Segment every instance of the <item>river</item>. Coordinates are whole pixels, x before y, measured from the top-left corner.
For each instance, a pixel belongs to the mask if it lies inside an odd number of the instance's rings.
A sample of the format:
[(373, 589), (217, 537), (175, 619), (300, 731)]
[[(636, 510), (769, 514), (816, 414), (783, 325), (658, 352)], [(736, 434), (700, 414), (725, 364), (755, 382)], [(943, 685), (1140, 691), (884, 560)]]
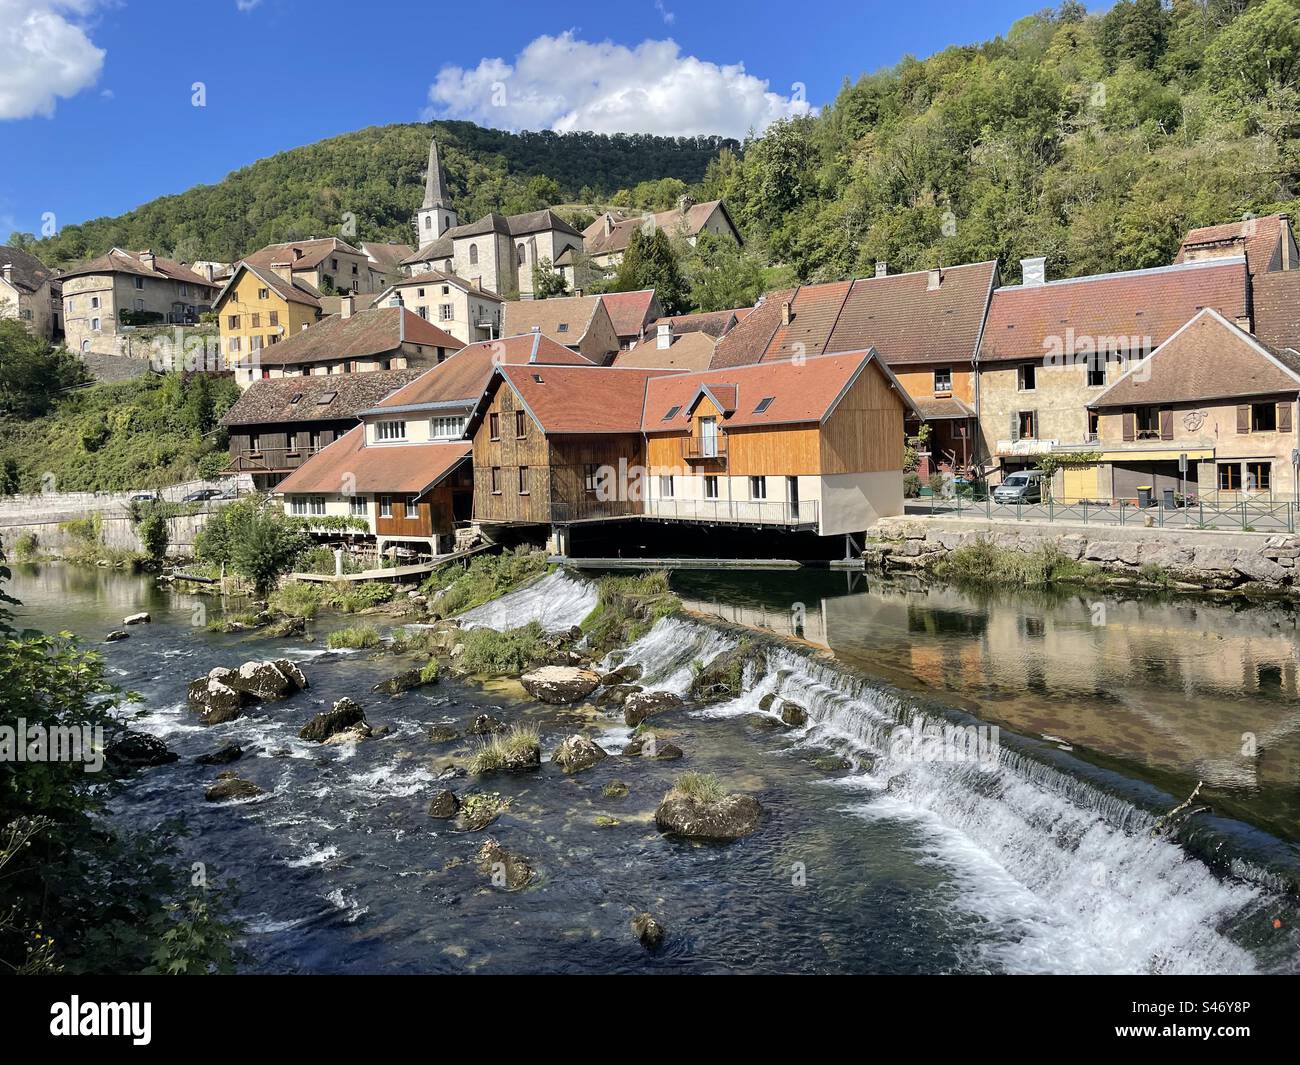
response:
[[(323, 651), (323, 633), (349, 619), (318, 621), (313, 642), (210, 633), (202, 624), (217, 601), (159, 588), (147, 577), (51, 564), (14, 567), (19, 620), (48, 631), (68, 629), (94, 644), (127, 614), (148, 609), (155, 621), (102, 648), (115, 683), (141, 694), (137, 727), (162, 737), (182, 760), (138, 775), (115, 802), (113, 816), (138, 829), (180, 815), (191, 828), (183, 856), (238, 889), (237, 911), (248, 927), (246, 969), (268, 972), (1293, 972), (1300, 966), (1296, 921), (1297, 728), (1295, 613), (1280, 606), (1237, 608), (1186, 600), (1097, 600), (1066, 595), (982, 594), (832, 573), (675, 573), (674, 586), (694, 610), (800, 635), (819, 655), (772, 648), (766, 677), (738, 700), (665, 719), (662, 732), (687, 753), (680, 763), (612, 757), (570, 778), (554, 769), (446, 787), (499, 791), (511, 807), (487, 832), (534, 864), (539, 882), (521, 893), (494, 890), (472, 861), (484, 835), (457, 833), (424, 812), (441, 774), (473, 750), (474, 740), (437, 748), (425, 734), (437, 722), (464, 730), (479, 712), (538, 726), (545, 758), (564, 736), (586, 728), (615, 756), (629, 736), (620, 718), (587, 708), (545, 707), (514, 683), (453, 680), (395, 697), (371, 694), (372, 685), (408, 663), (396, 656)], [(762, 800), (766, 813), (759, 833), (725, 848), (674, 841), (655, 830), (653, 808), (684, 768), (703, 770)], [(202, 728), (185, 707), (185, 683), (213, 667), (271, 656), (298, 659), (313, 684), (307, 692), (224, 725)], [(732, 644), (734, 636), (691, 620), (666, 619), (628, 651), (651, 687), (684, 690), (694, 666)], [(582, 578), (556, 575), (481, 614), (483, 624), (573, 624), (592, 602)], [(928, 722), (999, 726), (992, 758), (925, 757), (896, 743), (899, 728)], [(344, 695), (357, 699), (391, 736), (339, 748), (303, 743), (296, 732), (311, 715)], [(206, 804), (202, 791), (216, 774), (193, 759), (229, 739), (253, 751), (233, 767), (268, 793), (236, 804)], [(1199, 778), (1208, 804), (1173, 840), (1155, 833), (1159, 814), (1183, 800)], [(777, 688), (808, 711), (807, 727), (781, 731), (758, 711), (761, 697)], [(628, 923), (637, 911), (651, 910), (669, 929), (664, 951), (651, 956), (636, 943)], [(630, 787), (625, 799), (605, 798), (601, 786), (618, 779)], [(845, 756), (853, 770), (828, 773), (826, 755)]]

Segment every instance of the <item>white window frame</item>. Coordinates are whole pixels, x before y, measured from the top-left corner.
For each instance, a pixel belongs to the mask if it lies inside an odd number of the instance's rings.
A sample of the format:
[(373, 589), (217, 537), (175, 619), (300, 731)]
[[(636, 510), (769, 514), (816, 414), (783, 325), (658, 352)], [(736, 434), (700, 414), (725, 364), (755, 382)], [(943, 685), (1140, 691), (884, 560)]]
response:
[(388, 419), (376, 422), (375, 431), (375, 439), (380, 442), (406, 441), (406, 421), (402, 419)]

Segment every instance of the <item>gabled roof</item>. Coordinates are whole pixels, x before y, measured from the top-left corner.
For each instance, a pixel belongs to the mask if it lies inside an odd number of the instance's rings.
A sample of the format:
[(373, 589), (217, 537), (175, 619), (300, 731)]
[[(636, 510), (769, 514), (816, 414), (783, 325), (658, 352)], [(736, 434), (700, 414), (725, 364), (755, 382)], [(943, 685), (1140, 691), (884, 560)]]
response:
[(546, 433), (587, 435), (640, 432), (648, 382), (671, 372), (653, 369), (621, 369), (605, 367), (499, 365), (495, 372), (510, 384), (537, 425)]
[(1048, 353), (1072, 355), (1085, 349), (1124, 351), (1160, 345), (1203, 308), (1212, 308), (1235, 320), (1248, 315), (1246, 265), (1243, 255), (1164, 267), (1060, 280), (1038, 285), (1001, 287), (994, 292), (979, 356), (981, 363), (1005, 359), (1041, 358)]
[(10, 278), (12, 286), (27, 292), (34, 292), (54, 277), (53, 272), (34, 256), (23, 250), (8, 246), (0, 246), (0, 269), (7, 265), (12, 267)]
[(377, 356), (398, 351), (404, 343), (446, 348), (455, 351), (464, 346), (461, 341), (411, 312), (400, 308), (377, 307), (357, 312), (347, 319), (333, 314), (308, 328), (286, 336), (280, 343), (261, 348), (258, 357), (261, 365), (298, 365)]
[(269, 245), (245, 257), (243, 261), (268, 268), (281, 263), (288, 264), (295, 270), (312, 270), (333, 254), (342, 253), (365, 256), (363, 251), (336, 237), (287, 242)]
[(150, 252), (131, 252), (115, 247), (103, 256), (73, 266), (59, 275), (64, 278), (99, 274), (120, 273), (170, 280), (211, 289), (217, 289), (214, 284), (182, 264), (156, 255), (151, 269), (141, 258)]
[(375, 294), (355, 293), (342, 295), (338, 294), (320, 296), (319, 300), (322, 311), (325, 315), (341, 315), (343, 300), (350, 295), (353, 301), (353, 312), (366, 310), (379, 305), (379, 296)]
[(504, 298), (493, 292), (476, 286), (471, 282), (452, 273), (435, 270), (429, 270), (402, 279), (392, 284), (376, 297), (376, 302), (382, 302), (396, 289), (404, 289), (409, 287), (423, 285), (446, 284), (490, 301), (505, 302)]
[(666, 349), (659, 348), (656, 334), (648, 333), (646, 339), (627, 350), (617, 354), (611, 364), (616, 367), (677, 369), (693, 371), (707, 369), (711, 364), (717, 341), (706, 332), (689, 332), (674, 337), (670, 346)]
[(415, 249), (408, 245), (396, 242), (372, 242), (362, 241), (359, 248), (377, 265), (389, 269), (394, 269), (398, 267), (402, 260), (412, 254)]
[[(713, 368), (746, 365), (766, 360), (864, 350), (873, 346), (887, 364), (970, 361), (976, 352), (997, 273), (996, 260), (944, 268), (939, 272), (937, 288), (930, 270), (805, 286), (771, 293), (720, 340), (713, 362)], [(785, 304), (790, 304), (790, 324), (783, 323)]]
[(721, 337), (748, 315), (752, 307), (693, 313), (661, 317), (649, 323), (646, 327), (647, 339), (651, 338), (662, 324), (671, 324), (674, 335), (696, 332), (703, 332), (716, 339)]
[(323, 308), (322, 299), (316, 289), (306, 281), (296, 278), (290, 283), (269, 267), (256, 266), (245, 261), (237, 264), (231, 274), (213, 300), (214, 306), (221, 306), (228, 292), (233, 288), (244, 271), (250, 272), (272, 291), (276, 292), (282, 299), (319, 309)]
[(591, 366), (589, 359), (540, 334), (531, 333), (468, 345), (435, 367), (427, 370), (410, 384), (389, 396), (376, 407), (379, 411), (436, 404), (463, 408), (471, 406), (483, 395), (497, 364), (522, 365), (529, 364)]
[(472, 443), (467, 441), (421, 444), (365, 445), (365, 427), (358, 426), (308, 460), (274, 489), (276, 494), (326, 493), (339, 495), (342, 484), (349, 484), (359, 493), (424, 494), (438, 484), (471, 455)]
[(1211, 308), (1200, 312), (1153, 351), (1147, 358), (1139, 361), (1089, 405), (1095, 407), (1139, 406), (1300, 393), (1300, 354), (1273, 350)]
[(1183, 263), (1206, 257), (1245, 254), (1250, 275), (1255, 278), (1280, 267), (1281, 243), (1284, 231), (1283, 216), (1279, 213), (1260, 218), (1244, 219), (1236, 222), (1190, 229), (1181, 243), (1175, 258), (1175, 263)]
[(640, 335), (648, 320), (656, 295), (655, 288), (627, 292), (607, 293), (600, 296), (605, 305), (616, 333), (622, 339)]
[(472, 222), (450, 228), (435, 240), (428, 243), (402, 260), (403, 265), (438, 260), (453, 257), (455, 240), (497, 233), (514, 237), (553, 230), (570, 234), (576, 238), (583, 235), (548, 208), (528, 213), (507, 216), (491, 212)]
[(564, 343), (577, 345), (587, 333), (598, 316), (606, 313), (602, 295), (558, 297), (541, 300), (519, 300), (506, 302), (502, 331), (511, 335), (527, 333), (537, 326), (543, 334)]
[(1300, 348), (1300, 268), (1260, 274), (1253, 281), (1253, 299), (1254, 331), (1261, 341), (1274, 348)]
[(730, 412), (723, 423), (726, 428), (823, 422), (863, 369), (874, 361), (899, 396), (903, 407), (921, 414), (891, 371), (874, 349), (794, 360), (775, 360), (744, 366), (659, 377), (649, 383), (642, 430), (648, 433), (688, 431), (690, 427), (690, 412), (703, 393), (709, 395), (724, 413)]
[(390, 393), (408, 384), (423, 373), (422, 368), (361, 373), (287, 377), (254, 381), (240, 396), (220, 421), (225, 426), (279, 423), (298, 423), (355, 419), (360, 413)]
[[(602, 214), (583, 231), (585, 249), (588, 255), (606, 255), (625, 251), (633, 233), (647, 223), (645, 215), (614, 219), (608, 233), (605, 228), (606, 213)], [(668, 236), (697, 236), (716, 209), (721, 209), (739, 239), (738, 230), (721, 199), (691, 205), (684, 211), (676, 208), (653, 213), (654, 226), (665, 231)]]

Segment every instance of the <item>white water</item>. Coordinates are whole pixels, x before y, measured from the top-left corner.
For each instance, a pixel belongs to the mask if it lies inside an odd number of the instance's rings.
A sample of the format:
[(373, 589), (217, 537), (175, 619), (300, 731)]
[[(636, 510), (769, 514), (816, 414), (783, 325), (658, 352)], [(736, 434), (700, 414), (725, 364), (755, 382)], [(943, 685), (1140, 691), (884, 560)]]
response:
[(464, 628), (485, 627), (503, 631), (524, 626), (535, 620), (548, 632), (560, 632), (580, 624), (597, 605), (596, 587), (592, 582), (575, 580), (556, 570), (532, 584), (465, 613), (460, 619)]
[[(1217, 931), (1225, 922), (1260, 903), (1261, 890), (1241, 882), (1221, 880), (1175, 843), (1152, 836), (1153, 818), (1125, 800), (995, 744), (986, 760), (945, 761), (922, 758), (909, 745), (893, 743), (904, 724), (937, 736), (944, 722), (924, 722), (902, 699), (828, 665), (788, 651), (769, 651), (766, 676), (737, 699), (697, 712), (711, 717), (755, 713), (764, 694), (779, 691), (775, 711), (786, 697), (807, 710), (808, 725), (791, 733), (797, 743), (833, 748), (868, 768), (842, 782), (847, 812), (867, 820), (891, 820), (911, 827), (923, 855), (949, 870), (960, 890), (957, 905), (989, 922), (991, 932), (973, 962), (995, 971), (1019, 973), (1217, 973), (1253, 971), (1253, 958)], [(706, 662), (734, 643), (707, 626), (666, 618), (628, 650), (625, 661), (642, 664), (644, 687), (685, 692), (695, 660)]]

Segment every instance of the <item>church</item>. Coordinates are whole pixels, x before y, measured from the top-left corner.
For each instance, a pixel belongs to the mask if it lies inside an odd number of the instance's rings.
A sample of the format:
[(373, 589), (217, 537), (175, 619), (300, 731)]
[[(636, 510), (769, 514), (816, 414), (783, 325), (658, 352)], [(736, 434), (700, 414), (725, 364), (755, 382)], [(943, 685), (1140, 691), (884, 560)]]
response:
[(400, 262), (409, 275), (435, 270), (456, 276), (506, 299), (530, 299), (534, 297), (534, 280), (539, 263), (554, 264), (567, 249), (583, 250), (583, 235), (549, 209), (507, 216), (493, 212), (472, 223), (462, 224), (451, 206), (435, 140), (431, 140), (423, 203), (415, 218), (418, 250)]

